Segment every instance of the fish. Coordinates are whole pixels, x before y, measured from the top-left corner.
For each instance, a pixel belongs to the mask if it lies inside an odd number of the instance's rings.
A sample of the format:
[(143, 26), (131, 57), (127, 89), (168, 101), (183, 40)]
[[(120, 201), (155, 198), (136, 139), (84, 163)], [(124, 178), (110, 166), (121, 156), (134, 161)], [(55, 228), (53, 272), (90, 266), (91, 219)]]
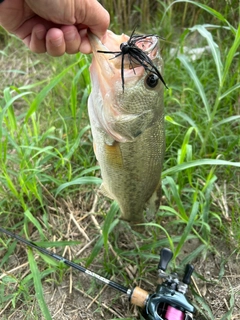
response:
[[(159, 208), (161, 196), (161, 174), (165, 150), (164, 105), (163, 99), (165, 82), (162, 77), (156, 76), (157, 71), (161, 76), (163, 72), (163, 60), (160, 53), (159, 39), (156, 35), (129, 36), (124, 34), (118, 35), (108, 30), (102, 41), (95, 35), (89, 31), (88, 36), (92, 49), (93, 54), (90, 68), (90, 74), (92, 87), (88, 102), (88, 110), (93, 140), (93, 147), (96, 158), (100, 166), (102, 182), (100, 189), (103, 194), (118, 203), (121, 211), (121, 219), (128, 221), (132, 227), (145, 222), (144, 212), (155, 214)], [(135, 57), (132, 52), (136, 52)]]

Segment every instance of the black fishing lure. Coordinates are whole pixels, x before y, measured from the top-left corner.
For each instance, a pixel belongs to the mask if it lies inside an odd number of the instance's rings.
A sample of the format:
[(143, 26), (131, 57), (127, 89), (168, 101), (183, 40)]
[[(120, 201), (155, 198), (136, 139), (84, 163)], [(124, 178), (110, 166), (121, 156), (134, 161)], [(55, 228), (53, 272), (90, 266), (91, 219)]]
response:
[(133, 70), (134, 72), (134, 68), (133, 64), (138, 64), (144, 67), (145, 71), (151, 72), (153, 74), (159, 78), (165, 86), (167, 89), (167, 86), (161, 74), (147, 54), (147, 53), (143, 51), (143, 50), (136, 46), (136, 43), (145, 39), (147, 43), (148, 42), (147, 38), (153, 36), (158, 37), (160, 37), (152, 34), (146, 35), (134, 35), (135, 29), (134, 29), (128, 41), (120, 44), (120, 51), (115, 52), (109, 51), (102, 51), (98, 50), (97, 52), (101, 53), (110, 54), (114, 54), (115, 56), (116, 57), (110, 59), (113, 59), (122, 56), (121, 67), (121, 71), (122, 87), (124, 92), (124, 59), (126, 54), (128, 57), (129, 62), (130, 66)]

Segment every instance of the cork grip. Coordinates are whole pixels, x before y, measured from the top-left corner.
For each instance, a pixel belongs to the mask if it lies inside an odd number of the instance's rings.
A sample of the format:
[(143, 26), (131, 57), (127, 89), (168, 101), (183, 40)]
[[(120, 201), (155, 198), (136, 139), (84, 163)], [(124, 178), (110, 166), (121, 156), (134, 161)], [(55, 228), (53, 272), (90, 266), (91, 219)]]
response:
[(148, 292), (144, 290), (139, 287), (135, 287), (133, 290), (133, 291), (130, 298), (130, 302), (133, 304), (143, 308), (144, 307), (149, 294)]

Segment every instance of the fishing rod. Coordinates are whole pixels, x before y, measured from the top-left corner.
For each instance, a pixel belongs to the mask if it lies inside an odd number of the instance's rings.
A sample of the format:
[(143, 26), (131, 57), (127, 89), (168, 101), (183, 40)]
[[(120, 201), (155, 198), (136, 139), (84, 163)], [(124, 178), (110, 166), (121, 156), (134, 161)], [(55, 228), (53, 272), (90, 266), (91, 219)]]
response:
[(184, 276), (181, 282), (178, 276), (176, 273), (167, 274), (166, 271), (167, 267), (173, 256), (172, 251), (167, 248), (162, 248), (160, 252), (160, 260), (158, 266), (158, 275), (161, 280), (162, 278), (162, 283), (157, 285), (155, 292), (150, 294), (146, 291), (137, 286), (133, 289), (123, 286), (96, 273), (50, 251), (44, 248), (40, 247), (34, 243), (23, 238), (1, 227), (0, 226), (0, 231), (10, 237), (15, 239), (29, 247), (33, 248), (40, 252), (57, 260), (100, 281), (117, 290), (127, 295), (131, 304), (141, 307), (144, 319), (149, 320), (193, 320), (194, 308), (187, 300), (185, 296), (186, 293), (191, 280), (191, 276), (194, 270), (193, 266), (189, 264), (186, 265)]

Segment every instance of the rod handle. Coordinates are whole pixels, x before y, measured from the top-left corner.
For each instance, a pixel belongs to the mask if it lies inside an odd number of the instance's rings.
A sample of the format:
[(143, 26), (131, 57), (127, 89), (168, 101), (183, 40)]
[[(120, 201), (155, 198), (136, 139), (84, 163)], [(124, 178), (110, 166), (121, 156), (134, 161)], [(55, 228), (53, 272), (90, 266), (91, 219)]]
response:
[(147, 299), (149, 295), (150, 294), (146, 291), (137, 286), (132, 290), (132, 292), (130, 298), (130, 302), (133, 304), (138, 306), (142, 308), (145, 306)]

